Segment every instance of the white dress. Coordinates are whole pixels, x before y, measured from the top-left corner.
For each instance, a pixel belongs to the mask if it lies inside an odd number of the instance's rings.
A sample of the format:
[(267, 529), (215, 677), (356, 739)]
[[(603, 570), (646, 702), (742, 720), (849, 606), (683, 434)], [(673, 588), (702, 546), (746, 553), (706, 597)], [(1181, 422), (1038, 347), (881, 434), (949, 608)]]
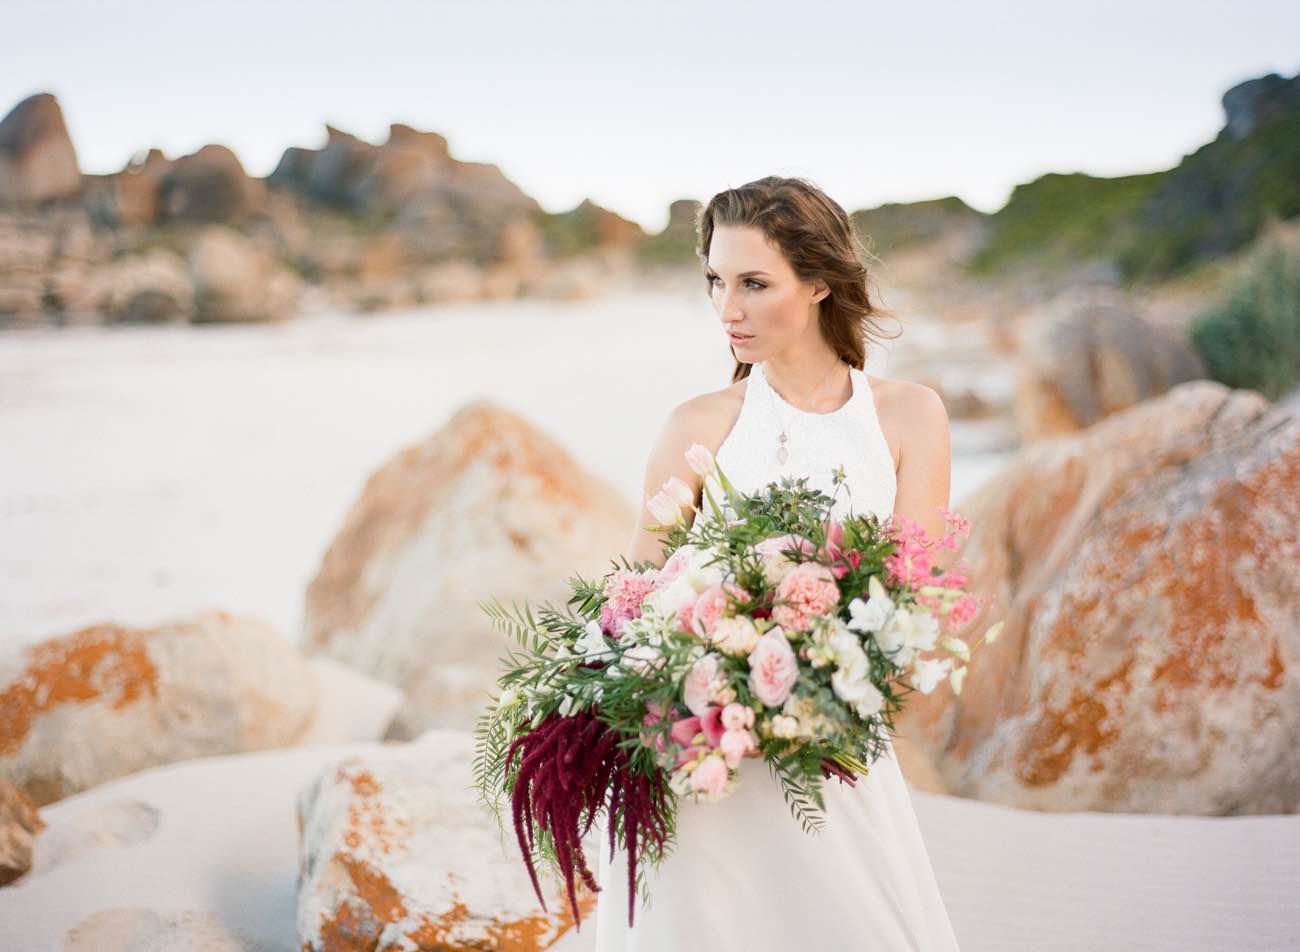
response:
[[(891, 741), (868, 775), (849, 788), (833, 778), (824, 781), (825, 824), (817, 834), (807, 833), (789, 811), (778, 783), (760, 758), (743, 759), (735, 792), (714, 803), (679, 802), (676, 847), (657, 872), (647, 866), (650, 904), (636, 907), (634, 928), (628, 929), (626, 855), (619, 849), (611, 863), (604, 828), (598, 831), (599, 858), (595, 948), (599, 952), (759, 952), (869, 950), (876, 952), (954, 952), (958, 947)], [(831, 470), (842, 464), (847, 478), (835, 503), (835, 514), (875, 512), (883, 519), (892, 513), (896, 488), (892, 457), (878, 422), (867, 374), (852, 367), (853, 397), (838, 409), (824, 415), (802, 411), (781, 400), (767, 384), (761, 363), (751, 368), (741, 413), (716, 455), (722, 469), (740, 492), (750, 492), (784, 475), (809, 477), (809, 485), (832, 494)], [(779, 465), (774, 455), (781, 426), (788, 432), (788, 460)]]

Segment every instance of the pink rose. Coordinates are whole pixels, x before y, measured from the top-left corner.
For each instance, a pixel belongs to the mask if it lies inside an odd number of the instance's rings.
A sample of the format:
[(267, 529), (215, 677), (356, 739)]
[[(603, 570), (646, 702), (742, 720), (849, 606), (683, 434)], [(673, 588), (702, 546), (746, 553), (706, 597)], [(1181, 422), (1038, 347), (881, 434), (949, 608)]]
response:
[(719, 621), (723, 618), (731, 607), (732, 601), (745, 601), (749, 599), (749, 593), (734, 582), (727, 581), (710, 586), (701, 592), (694, 605), (690, 629), (698, 635), (707, 639), (715, 630)]
[(721, 757), (715, 755), (706, 757), (695, 767), (690, 776), (692, 790), (711, 798), (716, 798), (724, 795), (729, 773), (727, 765)]
[(814, 562), (806, 562), (798, 565), (783, 577), (777, 587), (776, 593), (777, 605), (773, 608), (772, 617), (776, 623), (793, 631), (803, 631), (809, 629), (813, 617), (825, 614), (839, 602), (840, 595), (835, 576), (827, 566)]
[(757, 749), (757, 739), (752, 732), (746, 729), (729, 729), (722, 734), (718, 747), (722, 754), (728, 767), (733, 769), (737, 767), (747, 753)]
[(685, 681), (683, 692), (683, 700), (692, 713), (700, 717), (704, 714), (716, 691), (720, 685), (715, 683), (719, 680), (719, 659), (717, 655), (710, 652), (695, 662)]
[(692, 599), (681, 606), (678, 612), (678, 629), (684, 632), (691, 632), (693, 629), (693, 617), (696, 600)]
[(668, 559), (658, 573), (653, 586), (655, 590), (662, 589), (675, 580), (686, 568), (689, 564), (692, 553), (692, 547), (685, 545), (678, 548)]
[(729, 703), (722, 709), (721, 718), (724, 728), (728, 730), (739, 730), (749, 728), (753, 726), (755, 716), (754, 711), (751, 707), (737, 703)]
[(775, 707), (782, 705), (791, 693), (798, 674), (798, 662), (791, 647), (782, 630), (775, 626), (762, 636), (748, 658), (750, 666), (749, 686), (752, 693), (766, 706)]

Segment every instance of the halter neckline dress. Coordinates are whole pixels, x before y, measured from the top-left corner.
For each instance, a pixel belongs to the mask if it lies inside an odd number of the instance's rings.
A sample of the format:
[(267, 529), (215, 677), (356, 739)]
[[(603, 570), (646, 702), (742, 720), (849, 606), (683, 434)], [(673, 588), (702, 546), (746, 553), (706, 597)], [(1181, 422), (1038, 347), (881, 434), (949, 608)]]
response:
[[(657, 871), (646, 868), (650, 904), (636, 906), (634, 928), (627, 927), (626, 855), (618, 848), (611, 862), (603, 828), (597, 831), (599, 857), (595, 952), (763, 952), (867, 950), (878, 952), (958, 952), (958, 946), (923, 840), (907, 787), (889, 739), (884, 753), (853, 788), (832, 779), (824, 782), (825, 824), (819, 833), (809, 835), (789, 812), (780, 785), (760, 758), (743, 759), (735, 792), (714, 803), (679, 802), (676, 848)], [(897, 490), (892, 458), (878, 420), (869, 380), (862, 370), (850, 368), (854, 393), (844, 405), (825, 414), (802, 411), (781, 399), (769, 385), (761, 363), (752, 366), (738, 418), (714, 456), (737, 490), (748, 493), (784, 476), (808, 476), (808, 484), (836, 497), (832, 514), (875, 512), (882, 520), (891, 515)], [(783, 425), (788, 435), (788, 459), (780, 464), (775, 454)], [(836, 496), (832, 472), (842, 465), (846, 477)], [(721, 501), (720, 487), (713, 483), (714, 498)]]

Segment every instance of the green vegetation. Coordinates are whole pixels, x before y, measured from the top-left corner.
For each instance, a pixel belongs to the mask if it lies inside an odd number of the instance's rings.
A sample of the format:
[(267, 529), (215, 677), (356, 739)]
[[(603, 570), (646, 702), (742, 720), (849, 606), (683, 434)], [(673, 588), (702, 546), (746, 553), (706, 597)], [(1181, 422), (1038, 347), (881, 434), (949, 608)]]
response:
[(1185, 158), (1177, 168), (1162, 174), (1160, 187), (1139, 214), (1136, 233), (1116, 257), (1122, 273), (1130, 279), (1146, 276), (1163, 277), (1184, 273), (1194, 264), (1245, 247), (1260, 234), (1269, 219), (1287, 219), (1300, 213), (1300, 110), (1293, 110), (1263, 124), (1239, 142), (1220, 137)]
[(849, 217), (860, 238), (873, 255), (882, 256), (910, 245), (935, 239), (947, 230), (986, 217), (956, 196), (909, 203), (889, 203), (873, 208), (854, 211)]
[(1195, 320), (1189, 330), (1189, 340), (1202, 357), (1212, 378), (1234, 388), (1254, 389), (1274, 401), (1300, 384), (1300, 248), (1276, 239), (1257, 252), (1242, 275), (1232, 283), (1219, 302)]
[(1155, 189), (1164, 173), (1150, 173), (1105, 179), (1080, 173), (1050, 173), (1026, 184), (1016, 186), (1007, 204), (991, 217), (992, 231), (988, 241), (970, 262), (969, 270), (976, 275), (987, 275), (1023, 263), (1049, 272), (1067, 269), (1084, 261), (1111, 258), (1133, 229), (1134, 215)]

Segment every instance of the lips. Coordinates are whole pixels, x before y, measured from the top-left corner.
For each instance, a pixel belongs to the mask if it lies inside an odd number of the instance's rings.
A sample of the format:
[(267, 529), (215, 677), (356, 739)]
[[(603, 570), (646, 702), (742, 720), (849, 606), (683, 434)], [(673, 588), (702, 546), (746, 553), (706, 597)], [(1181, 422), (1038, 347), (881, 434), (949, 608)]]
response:
[(728, 332), (729, 338), (734, 342), (743, 342), (751, 339), (753, 335), (741, 335), (730, 332)]

